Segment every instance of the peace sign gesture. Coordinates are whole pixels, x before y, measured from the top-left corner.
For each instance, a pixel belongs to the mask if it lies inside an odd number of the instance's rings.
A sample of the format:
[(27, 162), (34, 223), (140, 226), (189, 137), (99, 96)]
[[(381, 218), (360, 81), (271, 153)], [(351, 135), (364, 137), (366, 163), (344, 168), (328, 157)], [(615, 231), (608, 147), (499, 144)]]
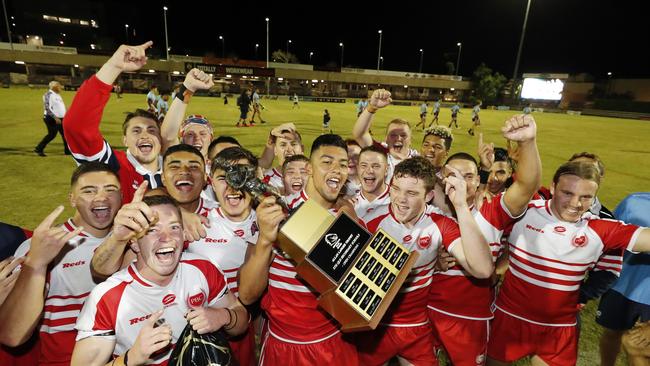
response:
[(68, 232), (59, 226), (53, 226), (55, 221), (64, 210), (64, 206), (58, 206), (55, 210), (50, 213), (38, 226), (34, 231), (26, 261), (32, 268), (46, 268), (51, 261), (57, 256), (65, 244), (71, 239), (78, 235), (84, 229), (81, 225), (72, 232)]
[(124, 205), (118, 212), (114, 220), (113, 232), (112, 237), (119, 242), (128, 242), (134, 239), (138, 239), (144, 235), (149, 227), (157, 222), (158, 218), (157, 214), (146, 204), (142, 201), (148, 185), (148, 181), (143, 181), (135, 192), (133, 200), (128, 204)]

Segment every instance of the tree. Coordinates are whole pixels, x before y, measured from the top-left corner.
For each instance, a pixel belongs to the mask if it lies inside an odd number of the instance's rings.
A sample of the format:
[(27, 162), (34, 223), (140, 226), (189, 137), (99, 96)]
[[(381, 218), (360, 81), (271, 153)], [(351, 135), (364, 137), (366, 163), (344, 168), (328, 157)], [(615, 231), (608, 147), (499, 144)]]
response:
[(473, 80), (475, 95), (477, 98), (487, 103), (492, 103), (496, 102), (500, 92), (505, 85), (507, 80), (506, 77), (497, 72), (493, 72), (490, 68), (483, 63), (481, 63), (473, 74)]
[(272, 53), (271, 57), (274, 62), (283, 63), (287, 63), (287, 58), (289, 63), (300, 63), (300, 62), (296, 56), (290, 52), (288, 54), (286, 51), (282, 50), (277, 50)]

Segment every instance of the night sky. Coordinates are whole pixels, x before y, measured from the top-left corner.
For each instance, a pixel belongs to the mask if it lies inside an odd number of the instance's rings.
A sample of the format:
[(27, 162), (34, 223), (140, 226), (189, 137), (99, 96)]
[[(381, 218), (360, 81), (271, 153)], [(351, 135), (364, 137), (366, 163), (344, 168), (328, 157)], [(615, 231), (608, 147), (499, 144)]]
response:
[[(420, 48), (424, 49), (423, 73), (446, 73), (445, 62), (456, 64), (457, 42), (462, 42), (460, 74), (468, 76), (482, 62), (508, 77), (512, 76), (527, 0), (462, 0), (415, 2), (305, 1), (301, 2), (273, 1), (262, 2), (216, 1), (208, 3), (171, 0), (165, 1), (131, 1), (117, 0), (107, 6), (110, 31), (118, 41), (124, 42), (124, 22), (136, 28), (137, 40), (153, 39), (162, 52), (164, 48), (163, 5), (167, 5), (171, 53), (203, 55), (207, 52), (222, 56), (222, 44), (217, 36), (224, 35), (227, 56), (255, 58), (255, 43), (259, 43), (258, 59), (265, 60), (265, 16), (270, 18), (270, 50), (285, 49), (287, 40), (291, 38), (290, 52), (295, 53), (302, 63), (308, 63), (310, 50), (314, 52), (312, 62), (317, 65), (340, 62), (340, 42), (344, 43), (344, 66), (376, 69), (378, 49), (378, 30), (383, 29), (382, 52), (384, 59), (383, 69), (417, 72), (420, 60)], [(650, 20), (640, 7), (641, 2), (584, 0), (532, 0), (519, 72), (566, 73), (589, 73), (597, 79), (604, 79), (611, 70), (614, 78), (650, 78), (650, 57), (643, 55), (650, 50)]]

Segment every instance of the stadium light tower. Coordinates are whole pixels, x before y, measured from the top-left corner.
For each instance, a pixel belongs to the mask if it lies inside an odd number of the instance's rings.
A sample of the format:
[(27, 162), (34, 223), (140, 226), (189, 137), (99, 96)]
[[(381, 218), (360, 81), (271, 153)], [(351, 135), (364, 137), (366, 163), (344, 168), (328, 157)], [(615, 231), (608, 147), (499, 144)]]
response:
[(457, 57), (456, 70), (456, 75), (459, 75), (459, 67), (460, 59), (462, 48), (462, 43), (460, 42), (458, 42), (457, 45), (459, 48)]
[(166, 58), (168, 62), (169, 60), (169, 46), (168, 37), (167, 18), (167, 12), (168, 8), (167, 6), (163, 6), (164, 24), (165, 36), (166, 54)]
[(125, 24), (125, 28), (126, 44), (130, 43), (129, 42), (129, 31), (128, 33), (129, 24)]
[(421, 47), (419, 50), (420, 54), (419, 71), (419, 73), (422, 73), (423, 59), (424, 50)]
[(382, 30), (378, 30), (379, 38), (378, 56), (377, 61), (377, 71), (379, 71), (380, 67), (381, 54), (382, 36), (383, 33)]
[(221, 35), (220, 34), (218, 38), (222, 41), (222, 58), (225, 58), (225, 40), (223, 36)]
[(343, 68), (344, 52), (344, 45), (341, 41), (339, 44), (339, 45), (341, 48), (341, 68)]
[(517, 78), (522, 49), (525, 35), (528, 17), (531, 4), (532, 0), (528, 0), (522, 29), (518, 50), (512, 78), (513, 80), (512, 85), (511, 96), (514, 100), (514, 95), (516, 88), (516, 82), (515, 82)]
[(383, 64), (384, 60), (383, 56), (380, 56), (380, 68), (383, 69)]
[(285, 59), (286, 63), (289, 63), (289, 46), (292, 42), (293, 41), (289, 39), (286, 44), (286, 57)]
[[(269, 65), (269, 22), (271, 20), (267, 17), (265, 18), (266, 26), (266, 66), (268, 69)], [(267, 97), (269, 96), (270, 92), (270, 77), (267, 77), (266, 90)]]
[(310, 65), (312, 61), (312, 57), (314, 53), (313, 51), (310, 51), (309, 55), (309, 59)]
[(255, 45), (255, 60), (257, 60), (258, 56), (258, 49), (259, 45), (257, 42)]
[[(11, 50), (13, 51), (14, 50), (12, 38), (12, 34), (9, 26), (9, 22), (7, 18), (7, 13), (5, 1), (6, 0), (2, 0), (2, 3), (5, 21), (6, 27), (7, 32)], [(12, 19), (13, 21), (13, 17), (12, 15)]]

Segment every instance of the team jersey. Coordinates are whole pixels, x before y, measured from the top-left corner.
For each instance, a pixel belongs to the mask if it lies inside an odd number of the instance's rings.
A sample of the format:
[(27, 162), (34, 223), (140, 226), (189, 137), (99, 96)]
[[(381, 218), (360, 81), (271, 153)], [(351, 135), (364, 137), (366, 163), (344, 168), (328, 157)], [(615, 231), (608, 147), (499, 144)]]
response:
[(209, 261), (202, 257), (187, 253), (183, 253), (173, 278), (167, 286), (160, 286), (144, 278), (138, 271), (134, 262), (124, 269), (116, 273), (93, 289), (82, 310), (76, 325), (78, 332), (77, 341), (90, 337), (102, 337), (116, 342), (113, 352), (114, 357), (122, 355), (133, 346), (145, 320), (158, 310), (165, 309), (161, 318), (172, 327), (172, 346), (152, 356), (150, 363), (158, 365), (166, 364), (172, 349), (183, 329), (188, 324), (184, 316), (191, 308), (204, 307), (224, 307), (228, 290), (223, 273)]
[[(82, 231), (81, 233), (69, 241), (53, 261), (49, 270), (46, 283), (43, 316), (40, 326), (40, 364), (69, 364), (75, 344), (75, 324), (83, 304), (90, 292), (96, 285), (92, 278), (90, 267), (91, 260), (95, 250), (104, 239), (96, 238)], [(15, 253), (15, 257), (25, 256), (30, 249), (31, 239), (22, 243)], [(77, 228), (70, 219), (61, 226), (67, 232), (72, 232)]]
[[(393, 174), (395, 166), (403, 160), (399, 159), (390, 154), (389, 151), (388, 144), (385, 142), (380, 142), (374, 141), (373, 144), (385, 150), (387, 154), (387, 158), (388, 166), (386, 178), (385, 180), (386, 184), (390, 184)], [(409, 147), (407, 159), (416, 156), (420, 154), (415, 150)]]
[(364, 196), (363, 191), (359, 190), (355, 197), (356, 199), (354, 207), (357, 217), (365, 221), (365, 217), (370, 214), (375, 210), (387, 205), (390, 204), (390, 198), (389, 194), (390, 188), (387, 184), (384, 191), (371, 202)]
[[(428, 308), (452, 316), (475, 320), (485, 320), (493, 318), (491, 306), (494, 300), (494, 292), (491, 279), (478, 279), (473, 277), (463, 269), (461, 265), (458, 264), (444, 272), (438, 272), (433, 275), (433, 284), (430, 288), (428, 304)], [(482, 205), (480, 210), (472, 209), (472, 214), (478, 226), (490, 247), (493, 259), (495, 262), (501, 251), (501, 238), (504, 232), (515, 220), (508, 210), (503, 201), (503, 193)]]
[(361, 184), (359, 183), (354, 182), (348, 179), (345, 184), (344, 188), (346, 196), (350, 196), (354, 197), (360, 193), (361, 189)]
[(238, 287), (237, 276), (239, 269), (244, 261), (247, 248), (249, 243), (255, 244), (259, 233), (257, 226), (255, 212), (251, 210), (250, 214), (244, 221), (238, 222), (232, 221), (223, 215), (219, 207), (210, 211), (208, 216), (210, 227), (206, 229), (206, 237), (196, 241), (186, 244), (185, 248), (188, 252), (197, 254), (208, 259), (223, 271), (227, 281), (230, 291), (238, 296)]
[(377, 209), (367, 217), (367, 227), (369, 231), (374, 233), (380, 228), (394, 239), (400, 242), (410, 251), (417, 251), (419, 256), (402, 287), (382, 320), (383, 325), (394, 326), (420, 326), (428, 323), (426, 309), (429, 291), (439, 246), (444, 246), (449, 252), (453, 248), (452, 243), (460, 237), (460, 231), (456, 221), (427, 209), (416, 222), (413, 227), (409, 228), (398, 222), (394, 216), (390, 204)]
[(536, 200), (530, 203), (527, 211), (523, 218), (515, 223), (508, 238), (509, 254), (509, 267), (496, 301), (496, 307), (510, 315), (531, 323), (554, 326), (570, 326), (576, 324), (576, 318), (579, 289), (587, 271), (596, 263), (604, 251), (622, 249), (631, 250), (641, 230), (638, 226), (626, 224), (620, 221), (599, 218), (587, 212), (578, 222), (566, 222), (559, 219), (551, 212), (550, 201)]
[(284, 192), (284, 186), (283, 177), (282, 173), (275, 168), (272, 168), (265, 171), (262, 181), (267, 184), (272, 186), (278, 189), (281, 194)]
[(428, 106), (424, 103), (420, 105), (420, 113), (423, 114), (427, 113)]
[(451, 107), (451, 110), (452, 116), (456, 116), (459, 111), (460, 111), (460, 107), (457, 105), (455, 105)]
[(204, 217), (208, 217), (209, 213), (213, 210), (219, 207), (218, 202), (205, 198), (204, 198), (202, 194), (199, 198), (199, 204), (195, 212), (197, 214)]
[(440, 102), (435, 102), (433, 107), (433, 111), (435, 115), (436, 114), (439, 113), (440, 107)]
[(111, 95), (112, 85), (105, 84), (94, 75), (83, 83), (76, 94), (65, 119), (64, 132), (68, 146), (75, 160), (79, 164), (89, 161), (97, 161), (107, 164), (119, 174), (124, 204), (131, 202), (136, 189), (145, 180), (149, 181), (148, 189), (154, 189), (162, 186), (162, 157), (158, 157), (159, 170), (154, 172), (148, 170), (138, 162), (136, 158), (128, 151), (114, 150), (101, 134), (99, 128), (103, 110)]
[(474, 106), (472, 110), (472, 118), (474, 118), (478, 117), (480, 111), (480, 107), (477, 105), (478, 106)]
[[(318, 294), (299, 278), (294, 265), (291, 261), (286, 259), (276, 250), (269, 270), (268, 283), (268, 288), (262, 300), (262, 307), (266, 312), (269, 322), (268, 330), (272, 336), (283, 341), (298, 344), (307, 344), (319, 342), (330, 338), (339, 333), (339, 325), (330, 315), (318, 306)], [(290, 209), (294, 209), (309, 198), (304, 190), (285, 198)]]

